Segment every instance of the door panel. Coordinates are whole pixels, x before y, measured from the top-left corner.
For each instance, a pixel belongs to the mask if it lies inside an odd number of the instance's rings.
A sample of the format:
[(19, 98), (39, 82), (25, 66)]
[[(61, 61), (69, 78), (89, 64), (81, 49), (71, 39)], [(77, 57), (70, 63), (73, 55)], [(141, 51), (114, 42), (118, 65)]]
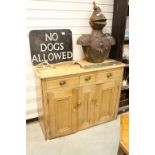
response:
[(54, 109), (55, 109), (54, 113), (55, 111), (55, 121), (56, 131), (54, 132), (61, 133), (66, 132), (70, 130), (72, 130), (72, 113), (71, 115), (72, 109), (72, 99), (71, 97), (68, 97), (64, 98), (60, 100), (55, 100)]
[(87, 85), (89, 86), (84, 86), (79, 88), (78, 93), (78, 117), (77, 115), (78, 119), (78, 129), (83, 129), (88, 127), (92, 125), (93, 125), (94, 121), (94, 104), (95, 98), (96, 86), (94, 85)]
[(116, 105), (118, 104), (117, 102), (118, 92), (117, 94), (118, 90), (118, 81), (115, 80), (111, 80), (111, 81), (101, 84), (97, 85), (96, 99), (95, 110), (95, 122), (98, 123), (99, 123), (110, 120), (114, 117), (116, 109)]
[(76, 117), (74, 113), (74, 104), (77, 103), (75, 95), (75, 89), (74, 92), (72, 88), (68, 89), (67, 88), (65, 89), (60, 89), (54, 90), (48, 93), (49, 111), (50, 115), (51, 136), (58, 136), (68, 134), (73, 132), (76, 124), (73, 121), (76, 119), (73, 117)]

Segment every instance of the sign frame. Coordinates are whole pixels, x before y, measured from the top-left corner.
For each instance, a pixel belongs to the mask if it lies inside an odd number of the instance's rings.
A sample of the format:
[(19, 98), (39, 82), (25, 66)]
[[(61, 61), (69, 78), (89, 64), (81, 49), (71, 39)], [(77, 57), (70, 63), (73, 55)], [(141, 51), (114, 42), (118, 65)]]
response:
[(73, 54), (72, 35), (72, 31), (69, 29), (50, 29), (46, 30), (31, 30), (29, 33), (29, 39), (31, 55), (31, 61), (33, 65), (36, 65), (41, 63), (45, 61), (48, 61), (49, 64), (59, 63), (60, 62), (69, 61), (73, 60)]

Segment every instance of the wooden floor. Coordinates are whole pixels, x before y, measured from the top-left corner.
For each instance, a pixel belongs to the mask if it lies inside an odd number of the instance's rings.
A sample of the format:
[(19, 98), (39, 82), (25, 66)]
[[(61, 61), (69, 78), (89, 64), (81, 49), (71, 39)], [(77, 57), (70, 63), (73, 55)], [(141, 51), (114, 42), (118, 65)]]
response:
[(125, 155), (123, 154), (129, 155), (129, 113), (125, 114), (120, 117), (120, 142), (119, 155), (123, 155), (121, 154)]

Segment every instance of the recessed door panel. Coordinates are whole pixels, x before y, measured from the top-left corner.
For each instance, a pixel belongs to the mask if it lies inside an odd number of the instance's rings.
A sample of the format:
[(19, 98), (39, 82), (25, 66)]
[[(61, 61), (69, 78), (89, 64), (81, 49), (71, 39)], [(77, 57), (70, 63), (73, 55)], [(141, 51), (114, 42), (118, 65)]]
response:
[(116, 111), (117, 100), (118, 94), (117, 95), (118, 87), (118, 82), (115, 80), (114, 80), (101, 84), (97, 85), (96, 99), (95, 110), (95, 121), (96, 123), (100, 123), (111, 119), (113, 118)]
[(72, 122), (75, 120), (74, 107), (76, 105), (74, 105), (77, 101), (76, 102), (76, 97), (74, 96), (75, 90), (74, 92), (72, 88), (68, 89), (60, 89), (54, 90), (50, 92), (48, 92), (48, 96), (50, 119), (51, 132), (51, 136), (57, 136), (72, 133), (74, 129), (75, 122)]
[(94, 119), (94, 104), (95, 98), (96, 86), (94, 85), (87, 85), (89, 86), (84, 86), (79, 88), (78, 93), (78, 129), (83, 129), (88, 127), (92, 125), (93, 125)]

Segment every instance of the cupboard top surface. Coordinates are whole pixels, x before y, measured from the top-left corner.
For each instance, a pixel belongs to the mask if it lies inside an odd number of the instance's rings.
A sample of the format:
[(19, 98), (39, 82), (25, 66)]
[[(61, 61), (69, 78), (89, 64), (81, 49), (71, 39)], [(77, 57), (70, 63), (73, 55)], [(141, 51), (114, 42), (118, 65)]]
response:
[[(121, 68), (125, 66), (125, 64), (112, 59), (107, 59), (109, 60), (106, 60), (102, 63), (96, 64), (98, 63), (93, 64), (88, 62), (84, 60), (78, 61), (73, 61), (65, 63), (56, 64), (52, 64), (47, 67), (39, 67), (35, 66), (33, 67), (35, 72), (37, 76), (38, 77), (42, 79), (46, 78), (50, 78), (64, 76), (77, 74), (93, 72), (95, 71), (106, 70), (110, 69)], [(89, 66), (91, 67), (86, 67)], [(84, 69), (87, 68), (89, 69)]]

